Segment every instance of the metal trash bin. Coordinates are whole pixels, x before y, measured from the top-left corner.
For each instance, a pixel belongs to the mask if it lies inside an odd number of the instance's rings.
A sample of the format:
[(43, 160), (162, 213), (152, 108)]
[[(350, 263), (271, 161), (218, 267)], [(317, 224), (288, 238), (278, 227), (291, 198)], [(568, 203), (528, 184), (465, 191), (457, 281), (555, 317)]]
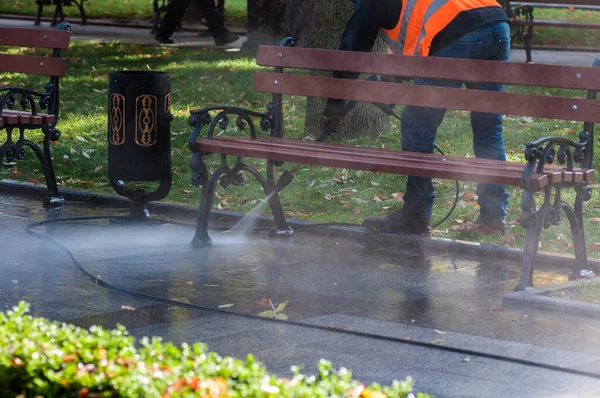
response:
[[(114, 71), (109, 74), (108, 105), (108, 175), (115, 192), (132, 200), (132, 216), (139, 218), (150, 217), (145, 203), (163, 199), (170, 191), (172, 177), (170, 157), (170, 124), (173, 118), (171, 112), (170, 75), (164, 72), (144, 71)], [(129, 189), (125, 182), (146, 182), (148, 181), (159, 181), (159, 187), (151, 193), (141, 189)]]

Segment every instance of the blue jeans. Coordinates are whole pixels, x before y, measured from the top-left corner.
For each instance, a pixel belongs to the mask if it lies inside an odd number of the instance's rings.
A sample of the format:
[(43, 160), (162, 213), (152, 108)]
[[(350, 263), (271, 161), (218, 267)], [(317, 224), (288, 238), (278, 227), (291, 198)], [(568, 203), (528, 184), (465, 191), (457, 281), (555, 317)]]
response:
[[(510, 53), (510, 29), (508, 23), (500, 22), (479, 28), (465, 35), (446, 47), (431, 52), (429, 56), (455, 58), (508, 61)], [(406, 106), (402, 112), (401, 123), (402, 138), (401, 142), (403, 150), (414, 152), (433, 153), (436, 134), (447, 110), (412, 106)], [(502, 114), (471, 112), (471, 124), (473, 132), (473, 143), (475, 156), (479, 158), (506, 160), (502, 130)], [(431, 178), (409, 176), (404, 197), (404, 213), (406, 217), (425, 220), (431, 219), (433, 202), (435, 197)], [(502, 218), (506, 216), (509, 195), (503, 185), (478, 184), (477, 192), (481, 216), (488, 219)], [(460, 88), (464, 82), (425, 78), (417, 78), (413, 84), (422, 85)], [(485, 90), (503, 92), (504, 84), (465, 82), (467, 89)]]

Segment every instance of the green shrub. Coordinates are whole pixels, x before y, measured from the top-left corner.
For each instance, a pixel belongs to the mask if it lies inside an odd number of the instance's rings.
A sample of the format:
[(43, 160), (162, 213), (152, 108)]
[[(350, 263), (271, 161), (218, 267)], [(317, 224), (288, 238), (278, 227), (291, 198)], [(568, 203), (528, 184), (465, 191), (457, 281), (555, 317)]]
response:
[[(293, 369), (294, 375), (291, 379), (278, 378), (269, 372), (249, 354), (246, 361), (217, 355), (201, 344), (175, 346), (158, 338), (144, 338), (137, 344), (122, 325), (110, 331), (94, 325), (90, 330), (27, 315), (28, 304), (21, 302), (17, 308), (0, 314), (0, 396), (25, 398), (34, 397), (136, 397), (174, 398), (179, 397), (358, 397), (411, 397), (412, 380), (396, 381), (390, 386), (371, 385), (367, 387), (352, 379), (350, 371), (333, 369), (330, 362), (321, 359), (318, 374), (314, 376), (302, 375), (297, 367)], [(427, 397), (423, 393), (417, 397)]]

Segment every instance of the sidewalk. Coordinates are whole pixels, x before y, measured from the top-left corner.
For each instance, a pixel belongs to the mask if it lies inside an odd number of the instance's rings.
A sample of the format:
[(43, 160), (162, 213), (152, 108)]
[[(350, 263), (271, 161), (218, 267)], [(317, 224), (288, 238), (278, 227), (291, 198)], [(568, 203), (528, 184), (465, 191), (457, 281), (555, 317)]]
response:
[[(90, 41), (100, 43), (110, 43), (116, 40), (126, 44), (149, 45), (158, 45), (156, 41), (148, 28), (140, 28), (113, 26), (79, 25), (76, 20), (72, 23), (73, 33), (73, 40)], [(533, 58), (536, 63), (543, 63), (582, 66), (592, 66), (593, 59), (600, 57), (600, 54), (585, 52), (545, 51), (533, 50)], [(206, 32), (193, 32), (186, 31), (174, 33), (173, 38), (176, 42), (172, 46), (209, 48), (223, 48), (215, 46), (211, 36)], [(0, 26), (9, 26), (33, 28), (33, 22), (28, 20), (4, 19), (0, 18)], [(526, 59), (524, 50), (514, 49), (511, 53), (511, 61), (523, 63)], [(240, 49), (247, 38), (242, 35), (238, 41), (226, 47), (230, 49)], [(41, 25), (47, 29), (50, 23), (46, 22)]]
[[(88, 41), (96, 43), (111, 43), (115, 41), (119, 41), (125, 44), (146, 45), (159, 45), (150, 32), (150, 28), (146, 27), (141, 28), (117, 26), (93, 25), (94, 24), (82, 25), (78, 24), (76, 19), (71, 23), (72, 27), (72, 39), (78, 41)], [(176, 32), (172, 38), (176, 41), (172, 46), (203, 48), (222, 48), (239, 49), (246, 40), (245, 36), (240, 36), (239, 40), (225, 47), (216, 47), (211, 35), (205, 30), (199, 31), (186, 31)], [(33, 25), (33, 21), (27, 20), (0, 18), (0, 26), (32, 28), (39, 28)], [(49, 22), (43, 22), (41, 27), (46, 29), (51, 28)]]

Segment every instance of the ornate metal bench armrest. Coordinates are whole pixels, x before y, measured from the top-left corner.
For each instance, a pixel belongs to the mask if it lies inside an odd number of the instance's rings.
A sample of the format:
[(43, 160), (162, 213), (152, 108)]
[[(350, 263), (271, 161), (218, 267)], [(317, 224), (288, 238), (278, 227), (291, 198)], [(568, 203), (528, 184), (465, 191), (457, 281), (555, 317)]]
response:
[[(256, 127), (252, 117), (259, 118), (259, 126), (262, 131), (267, 131), (272, 129), (273, 123), (273, 116), (276, 110), (276, 106), (272, 103), (268, 103), (266, 112), (262, 113), (242, 108), (227, 106), (213, 106), (200, 109), (192, 110), (190, 114), (189, 124), (194, 128), (188, 139), (188, 148), (194, 153), (198, 153), (196, 142), (204, 126), (209, 126), (205, 136), (206, 140), (214, 137), (214, 131), (217, 126), (222, 130), (226, 130), (230, 123), (230, 116), (235, 114), (236, 118), (235, 125), (241, 130), (245, 130), (246, 127), (250, 126), (250, 134), (252, 138), (257, 138), (256, 131)], [(210, 114), (211, 111), (218, 111), (217, 115), (213, 118)]]
[[(38, 114), (40, 110), (44, 110), (49, 109), (52, 114), (55, 108), (53, 103), (54, 85), (50, 83), (45, 85), (46, 92), (40, 92), (26, 88), (9, 86), (4, 87), (0, 87), (0, 115), (4, 109), (28, 111), (34, 116)], [(40, 97), (36, 101), (36, 97)]]
[(527, 165), (523, 173), (523, 183), (525, 187), (529, 187), (530, 177), (533, 172), (540, 174), (544, 172), (544, 166), (547, 164), (553, 164), (557, 159), (559, 164), (566, 165), (567, 171), (572, 171), (575, 164), (585, 167), (587, 161), (586, 157), (589, 138), (588, 132), (584, 131), (579, 133), (579, 141), (577, 142), (564, 137), (556, 136), (543, 137), (525, 144), (525, 158)]

